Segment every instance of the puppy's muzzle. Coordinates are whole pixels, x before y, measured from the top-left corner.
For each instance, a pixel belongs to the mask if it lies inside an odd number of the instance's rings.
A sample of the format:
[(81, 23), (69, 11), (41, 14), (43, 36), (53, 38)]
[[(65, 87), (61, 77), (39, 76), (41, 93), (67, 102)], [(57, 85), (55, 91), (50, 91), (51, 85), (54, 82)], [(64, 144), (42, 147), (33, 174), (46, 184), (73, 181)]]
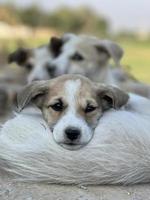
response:
[(74, 142), (77, 140), (79, 140), (81, 136), (81, 132), (80, 129), (79, 129), (75, 127), (69, 127), (65, 129), (65, 136), (67, 140), (68, 141), (73, 143)]

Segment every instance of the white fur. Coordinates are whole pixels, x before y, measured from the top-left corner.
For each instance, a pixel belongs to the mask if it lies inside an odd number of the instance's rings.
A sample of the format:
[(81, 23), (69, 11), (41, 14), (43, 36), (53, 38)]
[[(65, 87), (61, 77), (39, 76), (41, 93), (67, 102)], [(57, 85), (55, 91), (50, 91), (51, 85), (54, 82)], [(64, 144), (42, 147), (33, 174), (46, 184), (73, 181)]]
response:
[(36, 79), (39, 80), (47, 80), (51, 78), (46, 68), (46, 64), (50, 64), (52, 57), (50, 54), (50, 52), (47, 47), (48, 46), (42, 46), (44, 47), (36, 48), (33, 50), (33, 57), (31, 57), (29, 61), (30, 61), (30, 63), (34, 66), (29, 75), (28, 76), (28, 83), (30, 83), (34, 80)]
[[(112, 81), (116, 81), (112, 74), (112, 69), (108, 64), (108, 59), (105, 54), (102, 53), (98, 53), (95, 46), (97, 45), (106, 47), (106, 49), (109, 49), (112, 53), (111, 57), (112, 57), (115, 62), (115, 64), (119, 65), (119, 62), (122, 56), (119, 56), (119, 54), (123, 54), (123, 50), (118, 45), (111, 41), (105, 40), (101, 40), (98, 38), (92, 36), (82, 35), (66, 34), (61, 38), (65, 41), (62, 47), (62, 51), (60, 55), (57, 57), (52, 59), (52, 60), (51, 64), (56, 66), (57, 74), (57, 75), (61, 75), (66, 73), (71, 74), (81, 74), (88, 77), (93, 80), (95, 81), (99, 81), (111, 84)], [(71, 56), (76, 52), (80, 53), (84, 58), (84, 60), (80, 61), (73, 61), (71, 60)], [(118, 56), (112, 56), (116, 54), (116, 53), (116, 51)], [(109, 78), (110, 74), (111, 72), (111, 78), (110, 76)]]
[(95, 130), (93, 139), (84, 147), (76, 151), (70, 151), (63, 148), (54, 141), (51, 133), (42, 117), (39, 114), (35, 115), (30, 115), (26, 113), (22, 113), (5, 123), (1, 131), (0, 140), (0, 168), (12, 174), (18, 175), (18, 179), (29, 181), (34, 181), (38, 182), (42, 181), (50, 183), (73, 184), (130, 184), (141, 183), (150, 181), (150, 101), (139, 96), (131, 95), (129, 102), (126, 107), (121, 110), (116, 111), (112, 110), (104, 114)]
[(86, 75), (89, 68), (90, 69), (94, 67), (97, 67), (97, 62), (96, 64), (92, 62), (92, 64), (90, 60), (89, 60), (84, 63), (84, 66), (80, 66), (82, 65), (78, 62), (72, 62), (70, 61), (70, 57), (77, 51), (76, 47), (82, 40), (81, 38), (74, 35), (74, 36), (70, 38), (70, 40), (65, 43), (62, 48), (63, 50), (61, 54), (57, 57), (54, 59), (52, 59), (51, 64), (56, 66), (57, 74), (57, 75), (61, 75), (66, 73), (71, 74), (79, 74)]
[[(70, 80), (65, 83), (65, 94), (68, 105), (67, 111), (63, 117), (59, 120), (54, 128), (53, 134), (55, 141), (61, 145), (66, 148), (73, 149), (71, 150), (79, 148), (84, 145), (88, 143), (91, 138), (93, 134), (91, 129), (87, 124), (83, 118), (80, 117), (82, 116), (77, 115), (77, 104), (76, 99), (77, 93), (81, 84), (81, 81), (79, 80)], [(76, 142), (76, 146), (69, 145), (65, 145), (65, 129), (71, 127), (73, 127), (81, 130), (81, 137), (79, 141)]]

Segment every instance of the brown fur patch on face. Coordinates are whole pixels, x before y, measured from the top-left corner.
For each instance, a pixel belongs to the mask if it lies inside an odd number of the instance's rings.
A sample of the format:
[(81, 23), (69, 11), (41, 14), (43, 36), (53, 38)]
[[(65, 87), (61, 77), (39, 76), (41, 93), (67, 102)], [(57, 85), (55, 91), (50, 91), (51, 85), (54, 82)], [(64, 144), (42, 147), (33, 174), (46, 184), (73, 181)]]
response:
[[(97, 96), (96, 91), (94, 87), (94, 84), (86, 78), (82, 77), (83, 76), (71, 75), (67, 75), (52, 80), (48, 94), (46, 96), (42, 110), (45, 119), (51, 128), (52, 127), (53, 127), (62, 116), (66, 113), (71, 102), (67, 102), (65, 87), (64, 88), (65, 84), (68, 80), (76, 80), (80, 79), (81, 83), (80, 87), (75, 95), (76, 103), (75, 107), (77, 115), (81, 117), (91, 126), (95, 124), (101, 115), (102, 113), (100, 102)], [(58, 102), (60, 99), (63, 105), (63, 110), (59, 112), (52, 109), (50, 105), (52, 105)], [(87, 106), (92, 106), (96, 108), (94, 111), (87, 113), (86, 110)]]
[(74, 46), (75, 49), (83, 58), (84, 59), (80, 62), (78, 63), (82, 63), (82, 67), (88, 68), (88, 63), (92, 63), (92, 67), (98, 66), (99, 68), (104, 67), (107, 63), (110, 57), (110, 56), (108, 52), (104, 47), (100, 46), (96, 47), (98, 46), (95, 44), (99, 43), (99, 40), (94, 39), (90, 38), (86, 37), (88, 38), (81, 37), (81, 38)]
[[(65, 102), (64, 95), (64, 89), (62, 85), (60, 84), (55, 85), (51, 86), (50, 91), (46, 96), (43, 107), (42, 106), (42, 111), (45, 119), (50, 126), (53, 126), (65, 112), (65, 108), (67, 107), (67, 103)], [(63, 106), (63, 110), (61, 111), (55, 111), (51, 106), (60, 102), (60, 100)]]
[[(77, 111), (80, 116), (82, 116), (82, 117), (90, 126), (94, 126), (94, 125), (100, 117), (102, 115), (102, 111), (101, 102), (100, 102), (96, 92), (96, 89), (94, 83), (87, 81), (85, 80), (87, 79), (82, 79), (81, 84), (80, 90), (78, 91), (77, 98)], [(89, 106), (95, 109), (91, 110), (93, 111), (87, 112), (86, 110)]]

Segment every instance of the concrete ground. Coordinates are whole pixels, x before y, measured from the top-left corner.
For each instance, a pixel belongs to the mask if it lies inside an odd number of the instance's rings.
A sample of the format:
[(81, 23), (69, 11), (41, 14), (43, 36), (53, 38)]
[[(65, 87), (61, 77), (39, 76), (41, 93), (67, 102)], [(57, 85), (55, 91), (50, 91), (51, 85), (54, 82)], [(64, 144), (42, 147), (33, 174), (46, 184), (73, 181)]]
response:
[(34, 184), (20, 183), (16, 183), (7, 177), (0, 177), (0, 200), (150, 200), (150, 185), (124, 186), (90, 186), (86, 187), (82, 186), (70, 186), (56, 185)]
[[(146, 184), (131, 186), (90, 186), (84, 187), (86, 186), (56, 185), (41, 184), (36, 184), (22, 183), (13, 181), (10, 177), (3, 172), (0, 172), (0, 200), (150, 200), (150, 184)], [(2, 118), (0, 116), (0, 122), (4, 122), (7, 118), (8, 117)]]

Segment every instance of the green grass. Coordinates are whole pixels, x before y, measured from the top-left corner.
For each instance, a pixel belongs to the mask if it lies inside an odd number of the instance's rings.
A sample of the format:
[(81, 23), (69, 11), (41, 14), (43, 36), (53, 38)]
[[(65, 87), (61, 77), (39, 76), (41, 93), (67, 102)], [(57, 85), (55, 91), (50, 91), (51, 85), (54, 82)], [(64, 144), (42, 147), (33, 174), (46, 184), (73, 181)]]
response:
[(10, 52), (19, 47), (30, 47), (32, 48), (40, 45), (45, 44), (49, 41), (49, 38), (29, 38), (27, 39), (23, 39), (25, 40), (19, 39), (21, 40), (17, 39), (19, 40), (6, 39), (0, 40), (0, 49), (1, 51), (5, 50), (6, 52)]
[(119, 41), (120, 45), (124, 48), (125, 53), (124, 57), (122, 61), (122, 64), (126, 66), (129, 66), (130, 72), (138, 79), (144, 82), (150, 83), (150, 40), (149, 42), (131, 41)]
[[(149, 83), (150, 83), (150, 41), (146, 42), (146, 41), (124, 40), (123, 39), (118, 41), (120, 45), (124, 48), (125, 53), (122, 62), (123, 65), (127, 66), (132, 74), (138, 79), (144, 82)], [(49, 40), (49, 38), (28, 38), (30, 39), (22, 40), (0, 40), (0, 52), (7, 54), (17, 48), (18, 46), (35, 47), (38, 45), (40, 45), (48, 42)]]

